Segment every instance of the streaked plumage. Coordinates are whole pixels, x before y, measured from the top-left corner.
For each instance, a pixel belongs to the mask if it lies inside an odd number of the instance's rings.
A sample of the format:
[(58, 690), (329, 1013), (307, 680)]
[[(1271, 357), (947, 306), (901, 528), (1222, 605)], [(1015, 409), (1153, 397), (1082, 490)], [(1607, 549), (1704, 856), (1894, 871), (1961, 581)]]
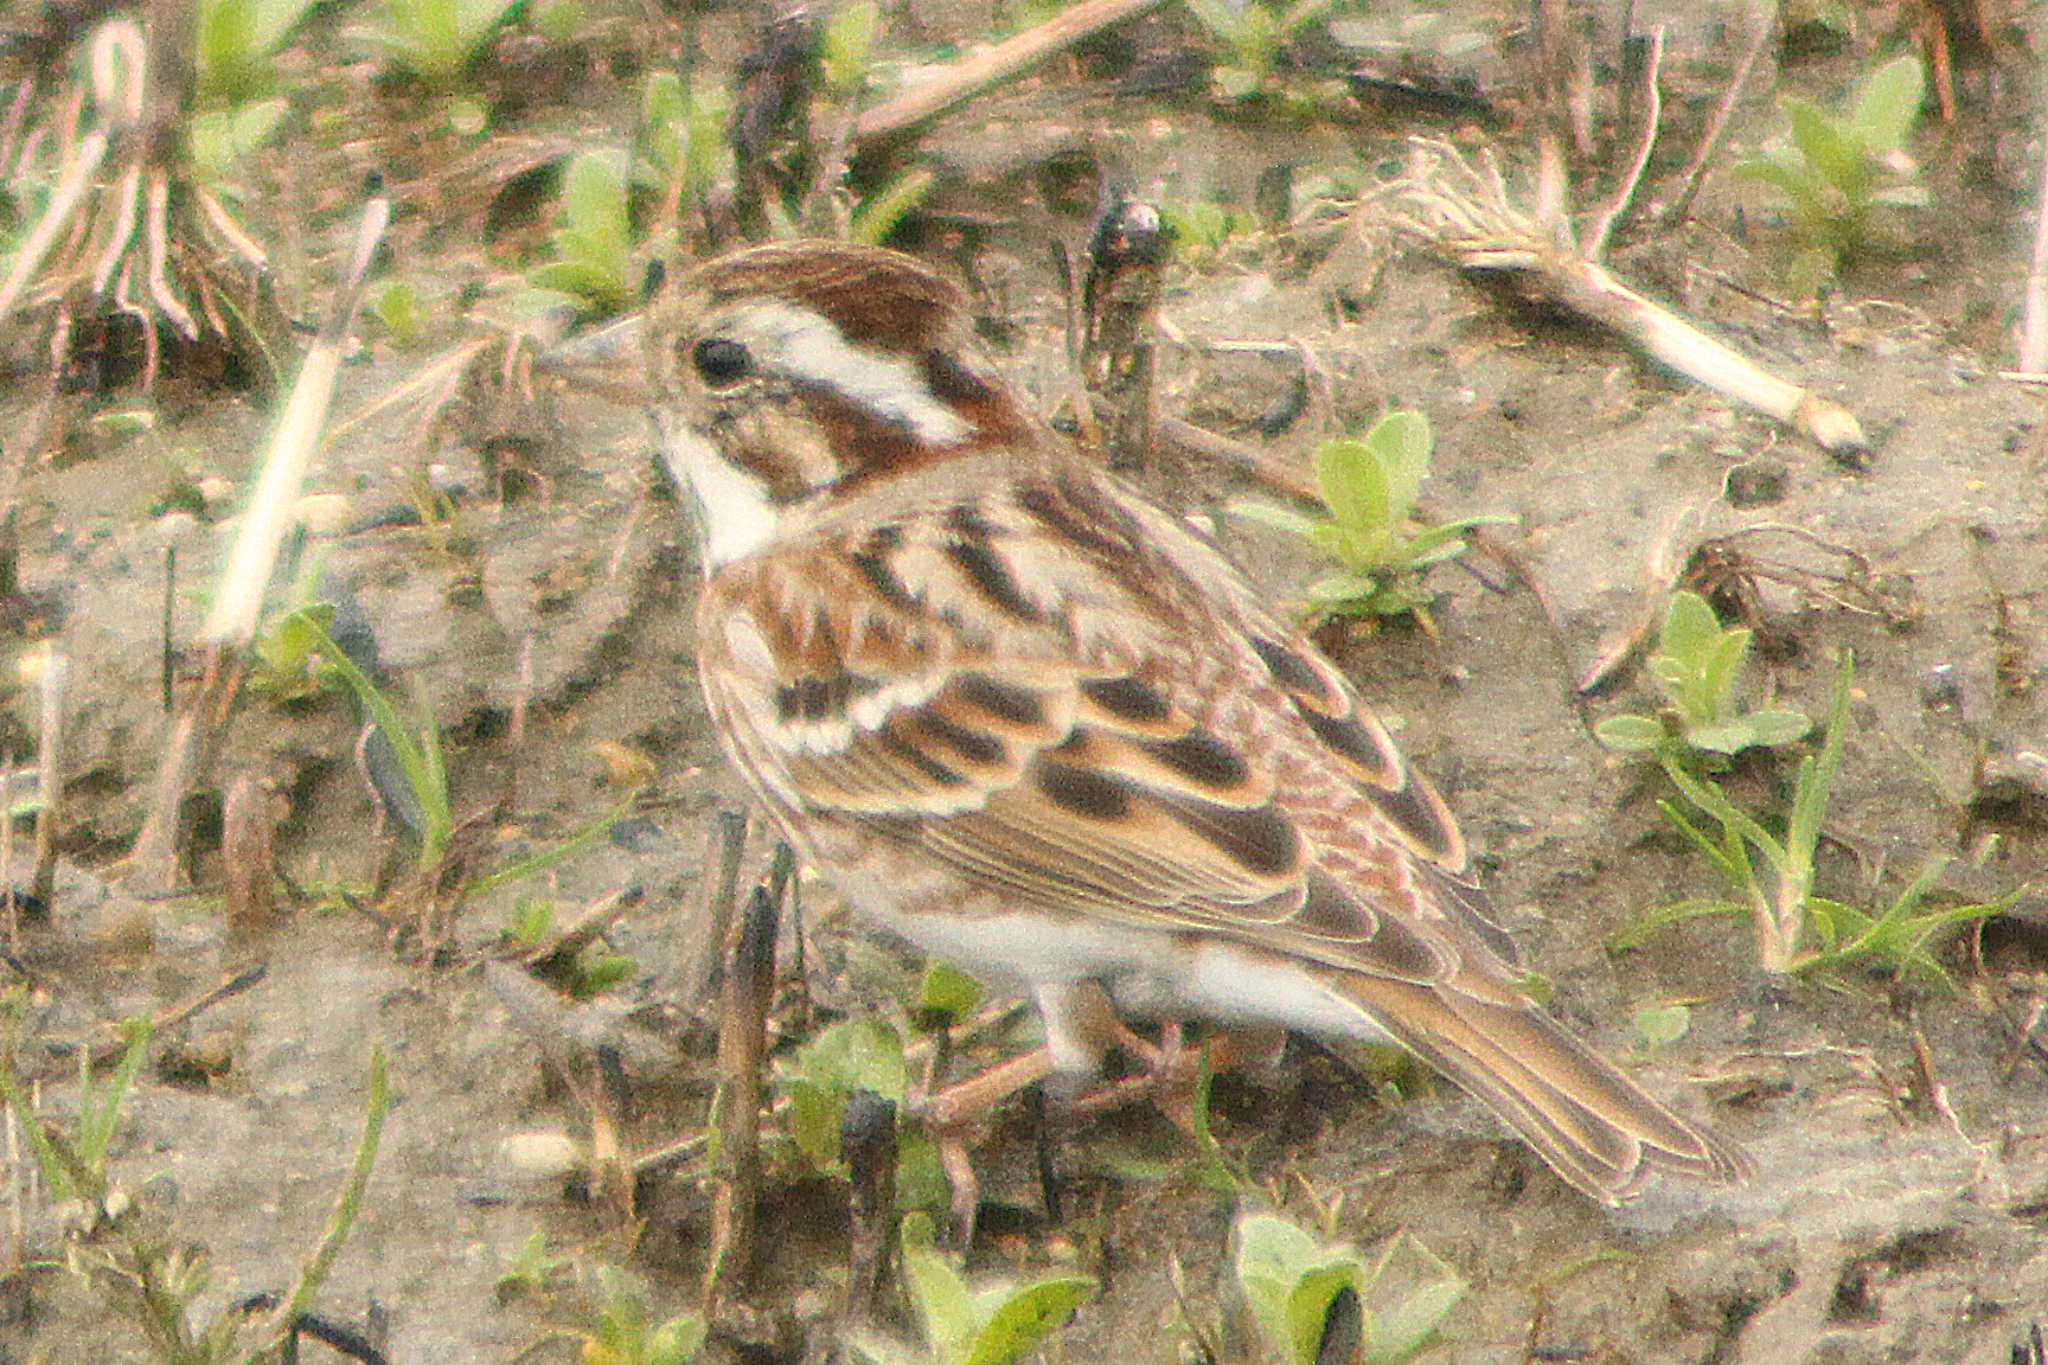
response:
[(958, 292), (909, 257), (841, 244), (795, 242), (728, 255), (672, 282), (654, 308), (645, 344), (668, 464), (701, 504), (708, 574), (699, 610), (700, 670), (711, 714), (729, 754), (800, 849), (866, 914), (968, 970), (1035, 991), (1070, 1065), (1076, 1054), (1066, 986), (1095, 981), (1131, 1014), (1256, 1023), (1400, 1043), (1477, 1095), (1577, 1188), (1607, 1203), (1630, 1198), (1655, 1168), (1725, 1182), (1749, 1171), (1742, 1153), (1650, 1097), (1522, 995), (1513, 942), (1492, 920), (1454, 819), (1347, 682), (1210, 543), (1033, 421), (978, 352)]

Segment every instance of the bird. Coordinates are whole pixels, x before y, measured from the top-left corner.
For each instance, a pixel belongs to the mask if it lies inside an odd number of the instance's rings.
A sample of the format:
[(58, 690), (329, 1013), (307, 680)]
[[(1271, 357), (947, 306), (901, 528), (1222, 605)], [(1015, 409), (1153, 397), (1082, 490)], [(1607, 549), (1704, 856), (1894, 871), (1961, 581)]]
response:
[(1608, 1206), (1635, 1199), (1657, 1171), (1727, 1185), (1754, 1172), (1739, 1146), (1655, 1098), (1529, 998), (1516, 944), (1495, 919), (1455, 818), (1348, 679), (1211, 539), (1039, 420), (978, 345), (964, 291), (915, 257), (878, 247), (801, 239), (742, 248), (670, 273), (647, 313), (641, 340), (658, 457), (693, 505), (703, 580), (696, 613), (699, 683), (724, 752), (785, 836), (858, 913), (930, 954), (1035, 1000), (1056, 1080), (1084, 1085), (1130, 1019), (1283, 1029), (1399, 1045), (1476, 1097), (1571, 1187)]

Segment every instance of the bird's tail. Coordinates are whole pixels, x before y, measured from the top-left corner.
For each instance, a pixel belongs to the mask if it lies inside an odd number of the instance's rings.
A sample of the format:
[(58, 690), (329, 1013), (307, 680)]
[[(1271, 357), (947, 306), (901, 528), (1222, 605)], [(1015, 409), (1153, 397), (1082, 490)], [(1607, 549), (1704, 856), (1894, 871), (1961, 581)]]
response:
[(1655, 1169), (1719, 1183), (1733, 1183), (1751, 1176), (1755, 1164), (1738, 1147), (1667, 1108), (1529, 1001), (1489, 1000), (1444, 986), (1346, 972), (1333, 984), (1403, 1045), (1475, 1096), (1534, 1148), (1563, 1179), (1592, 1198), (1611, 1205), (1634, 1199)]

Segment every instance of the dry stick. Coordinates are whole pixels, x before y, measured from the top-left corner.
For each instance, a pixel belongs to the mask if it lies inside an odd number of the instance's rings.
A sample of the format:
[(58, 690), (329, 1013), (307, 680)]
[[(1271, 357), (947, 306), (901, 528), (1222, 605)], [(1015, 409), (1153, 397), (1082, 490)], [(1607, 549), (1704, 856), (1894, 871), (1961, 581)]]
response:
[(678, 941), (681, 962), (677, 989), (679, 1006), (685, 1015), (694, 1014), (710, 984), (729, 935), (748, 818), (746, 811), (720, 811), (716, 813), (707, 835), (706, 854), (696, 902), (688, 910)]
[(954, 106), (1018, 76), (1050, 56), (1103, 30), (1161, 7), (1166, 0), (1084, 0), (1046, 22), (963, 60), (941, 77), (862, 115), (854, 127), (854, 141), (861, 149), (927, 123)]
[(759, 1128), (767, 1016), (772, 996), (777, 918), (775, 905), (765, 888), (757, 886), (749, 903), (725, 985), (718, 1050), (720, 1084), (714, 1105), (719, 1133), (712, 1178), (712, 1206), (702, 1301), (705, 1318), (713, 1319), (722, 1291), (745, 1283), (753, 1257), (754, 1207), (760, 1184)]
[(888, 1281), (896, 1235), (896, 1172), (898, 1161), (895, 1104), (872, 1091), (856, 1088), (847, 1097), (841, 1123), (841, 1153), (850, 1171), (849, 1269), (846, 1296), (840, 1319), (839, 1337), (845, 1341), (869, 1327), (877, 1317)]
[(623, 915), (645, 900), (645, 889), (636, 884), (597, 899), (559, 932), (550, 935), (533, 948), (517, 955), (528, 968), (538, 968), (552, 961), (567, 961), (580, 955), (584, 949)]
[[(267, 972), (267, 966), (255, 964), (224, 977), (214, 985), (155, 1013), (150, 1020), (151, 1036), (158, 1036), (185, 1023), (207, 1009), (261, 981)], [(47, 1058), (36, 1068), (35, 1079), (52, 1081), (77, 1075), (77, 1045), (54, 1042), (47, 1046)], [(112, 1037), (90, 1044), (86, 1049), (90, 1067), (97, 1068), (112, 1062), (126, 1051), (130, 1041), (124, 1037)]]
[(37, 784), (39, 805), (35, 827), (36, 858), (30, 889), (46, 916), (55, 913), (56, 831), (62, 812), (63, 775), (62, 762), (66, 689), (69, 667), (66, 656), (45, 645), (39, 679), (40, 723)]
[(2037, 204), (2037, 219), (2030, 266), (2024, 293), (2022, 326), (2016, 366), (2021, 373), (2038, 375), (2048, 367), (2048, 147), (2044, 147), (2040, 194)]
[(257, 773), (244, 772), (230, 782), (223, 805), (222, 856), (225, 870), (227, 939), (237, 952), (251, 951), (267, 940), (283, 922), (276, 906), (275, 832), (281, 820), (279, 796), (273, 785)]
[(1717, 150), (1745, 86), (1777, 27), (1777, 5), (1769, 0), (1757, 0), (1751, 7), (1753, 26), (1750, 41), (1727, 87), (1709, 119), (1698, 146), (1681, 176), (1679, 193), (1669, 206), (1652, 209), (1651, 219), (1659, 227), (1670, 227), (1685, 218), (1703, 180), (1708, 164)]
[(131, 859), (133, 886), (143, 891), (168, 891), (177, 884), (181, 807), (187, 790), (203, 769), (239, 686), (241, 653), (256, 632), (264, 592), (268, 584), (330, 406), (346, 342), (361, 302), (369, 268), (390, 219), (390, 201), (378, 196), (366, 207), (349, 267), (328, 316), (308, 352), (267, 451), (256, 488), (245, 511), (219, 593), (200, 635), (209, 647), (205, 677), (188, 710), (174, 722), (145, 822)]
[(14, 772), (14, 758), (11, 751), (0, 757), (0, 894), (5, 897), (8, 951), (18, 959), (21, 953), (19, 897), (13, 882), (14, 804), (13, 782)]
[(1590, 229), (1581, 239), (1580, 254), (1587, 261), (1598, 261), (1604, 256), (1613, 231), (1630, 207), (1657, 141), (1662, 106), (1660, 80), (1665, 28), (1659, 24), (1648, 36), (1644, 64), (1641, 121), (1636, 148), (1630, 167), (1609, 203), (1596, 214)]
[(1601, 266), (1559, 247), (1545, 228), (1512, 205), (1498, 172), (1488, 160), (1476, 168), (1446, 142), (1418, 139), (1409, 174), (1378, 191), (1396, 227), (1416, 236), (1464, 270), (1513, 274), (1521, 283), (1559, 304), (1617, 332), (1649, 356), (1694, 381), (1796, 428), (1839, 459), (1859, 459), (1869, 452), (1860, 425), (1846, 408), (1768, 373), (1733, 349), (1633, 290)]

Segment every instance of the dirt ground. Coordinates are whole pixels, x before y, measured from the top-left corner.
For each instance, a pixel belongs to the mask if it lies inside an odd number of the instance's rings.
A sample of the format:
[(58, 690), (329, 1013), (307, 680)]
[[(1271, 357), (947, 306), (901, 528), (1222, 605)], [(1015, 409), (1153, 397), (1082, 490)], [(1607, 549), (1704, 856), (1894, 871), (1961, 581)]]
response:
[[(1250, 233), (1169, 269), (1163, 405), (1290, 460), (1392, 404), (1426, 412), (1439, 438), (1429, 496), (1440, 515), (1511, 514), (1491, 552), (1436, 571), (1435, 635), (1399, 628), (1332, 646), (1460, 814), (1506, 922), (1576, 1028), (1756, 1155), (1757, 1178), (1725, 1191), (1662, 1183), (1619, 1212), (1576, 1196), (1446, 1085), (1383, 1104), (1315, 1052), (1217, 1087), (1218, 1137), (1281, 1207), (1367, 1248), (1406, 1229), (1471, 1284), (1424, 1359), (1451, 1361), (2006, 1361), (2048, 1305), (2048, 1054), (2033, 1032), (2048, 1002), (2048, 455), (2038, 391), (2005, 380), (2042, 136), (2013, 85), (1915, 142), (1939, 208), (1904, 216), (1908, 242), (1853, 269), (1819, 311), (1773, 306), (1787, 238), (1764, 196), (1716, 173), (1684, 228), (1616, 248), (1613, 268), (1861, 419), (1873, 454), (1852, 465), (1635, 359), (1600, 332), (1505, 303), (1419, 252), (1382, 253), (1337, 225)], [(629, 1260), (662, 1316), (693, 1303), (708, 1214), (690, 1179), (643, 1181), (637, 1251), (575, 1182), (523, 1166), (507, 1142), (556, 1132), (587, 1142), (589, 1116), (560, 1075), (609, 1042), (634, 1089), (626, 1148), (646, 1151), (702, 1127), (710, 1089), (706, 1024), (677, 1016), (713, 811), (742, 804), (702, 716), (690, 660), (694, 571), (680, 514), (655, 479), (639, 414), (544, 383), (535, 408), (478, 385), (431, 420), (399, 403), (339, 432), (312, 479), (347, 502), (340, 529), (313, 537), (323, 591), (369, 628), (394, 695), (428, 697), (446, 737), (459, 814), (484, 813), (478, 857), (503, 861), (562, 839), (620, 801), (602, 745), (646, 754), (659, 775), (611, 837), (532, 882), (465, 907), (451, 962), (423, 963), (335, 891), (365, 900), (399, 847), (358, 774), (355, 724), (342, 701), (242, 700), (214, 770), (269, 778), (289, 803), (278, 863), (296, 893), (287, 928), (251, 948), (221, 930), (219, 857), (201, 832), (190, 896), (144, 900), (120, 881), (168, 726), (158, 691), (164, 547), (183, 567), (173, 638), (191, 642), (271, 409), (261, 396), (171, 381), (152, 400), (129, 387), (72, 395), (60, 446), (20, 488), (22, 652), (47, 636), (73, 661), (65, 862), (53, 920), (23, 930), (31, 1003), (16, 1052), (51, 1112), (72, 1113), (77, 1085), (54, 1047), (198, 992), (255, 953), (264, 978), (161, 1037), (117, 1133), (110, 1169), (143, 1218), (212, 1266), (194, 1316), (292, 1282), (350, 1166), (373, 1044), (387, 1048), (395, 1098), (368, 1198), (320, 1305), (342, 1322), (379, 1312), (391, 1361), (577, 1360), (593, 1267)], [(1981, 938), (1942, 946), (1952, 985), (1861, 975), (1765, 982), (1745, 927), (1696, 922), (1617, 955), (1607, 941), (1648, 907), (1720, 891), (1710, 870), (1662, 827), (1649, 774), (1602, 751), (1589, 724), (1651, 703), (1642, 679), (1581, 703), (1573, 683), (1641, 606), (1657, 546), (1746, 528), (1740, 548), (1766, 567), (1749, 692), (1822, 715), (1839, 648), (1856, 651), (1853, 727), (1820, 861), (1824, 892), (1866, 906), (1890, 899), (1934, 855), (1953, 855), (1936, 899), (1972, 902), (2034, 884)], [(1012, 372), (1050, 411), (1067, 384), (1047, 242), (1079, 242), (1087, 220), (1047, 191), (1046, 167), (1114, 157), (1148, 197), (1245, 205), (1274, 164), (1386, 166), (1407, 134), (1454, 126), (1372, 109), (1313, 125), (1136, 86), (1158, 54), (1194, 49), (1186, 19), (1169, 15), (942, 123), (921, 146), (943, 178), (920, 235), (934, 256), (966, 263)], [(253, 167), (246, 211), (278, 243), (286, 306), (315, 317), (369, 168), (385, 169), (400, 208), (387, 274), (416, 281), (437, 321), (429, 346), (401, 350), (368, 322), (335, 407), (346, 422), (468, 333), (460, 291), (502, 280), (548, 225), (483, 230), (505, 207), (479, 157), (331, 52), (346, 47), (332, 17), (316, 19), (293, 62), (337, 120), (304, 122)], [(1108, 1120), (1071, 1142), (1076, 1198), (1049, 1227), (1021, 1112), (980, 1148), (985, 1204), (975, 1272), (1082, 1271), (1102, 1281), (1047, 1360), (1187, 1361), (1218, 1328), (1231, 1202), (1193, 1178), (1187, 1140), (1152, 1115)], [(710, 1358), (783, 1362), (824, 1341), (846, 1252), (844, 1187), (773, 1151), (755, 1293), (715, 1333)], [(159, 1360), (114, 1300), (71, 1271), (52, 1209), (19, 1208), (0, 1360)], [(588, 142), (630, 127), (639, 17), (592, 8), (595, 49), (571, 75), (507, 37), (482, 80), (503, 104), (492, 137)], [(805, 990), (784, 979), (775, 1023), (781, 1056), (829, 1020), (891, 1005), (915, 966), (847, 919), (824, 883), (805, 880)], [(638, 964), (622, 984), (578, 1006), (483, 958), (523, 896), (574, 910), (629, 886), (646, 894), (606, 937)], [(1664, 194), (1734, 58), (1735, 14), (1670, 13), (1672, 138), (1649, 183)], [(1453, 15), (1377, 17), (1512, 109), (1514, 15), (1466, 6)], [(1759, 77), (1737, 113), (1738, 147), (1772, 129), (1774, 87), (1834, 101), (1881, 43), (1877, 26), (1862, 41)], [(1277, 535), (1219, 516), (1216, 531), (1278, 596), (1295, 596), (1311, 566)], [(542, 1292), (500, 1300), (498, 1279), (537, 1232), (565, 1265)], [(890, 30), (928, 42), (991, 31), (986, 15), (910, 5)], [(1304, 353), (1317, 375), (1304, 416), (1268, 441), (1257, 426), (1292, 388)], [(1642, 1007), (1690, 1003), (1688, 1033), (1652, 1049), (1630, 1024)], [(1212, 472), (1166, 474), (1198, 515), (1245, 489)], [(452, 519), (425, 527), (399, 517), (424, 477), (451, 495)], [(707, 28), (712, 52), (735, 52), (753, 19), (724, 11)], [(28, 392), (39, 355), (26, 332), (11, 341), (11, 390)], [(1790, 767), (1745, 769), (1733, 789), (1766, 803)], [(1855, 560), (1859, 556), (1875, 593), (1826, 591)], [(34, 696), (20, 692), (11, 725), (32, 734)], [(1767, 492), (1737, 507), (1730, 476)], [(107, 418), (152, 409), (146, 432)]]

